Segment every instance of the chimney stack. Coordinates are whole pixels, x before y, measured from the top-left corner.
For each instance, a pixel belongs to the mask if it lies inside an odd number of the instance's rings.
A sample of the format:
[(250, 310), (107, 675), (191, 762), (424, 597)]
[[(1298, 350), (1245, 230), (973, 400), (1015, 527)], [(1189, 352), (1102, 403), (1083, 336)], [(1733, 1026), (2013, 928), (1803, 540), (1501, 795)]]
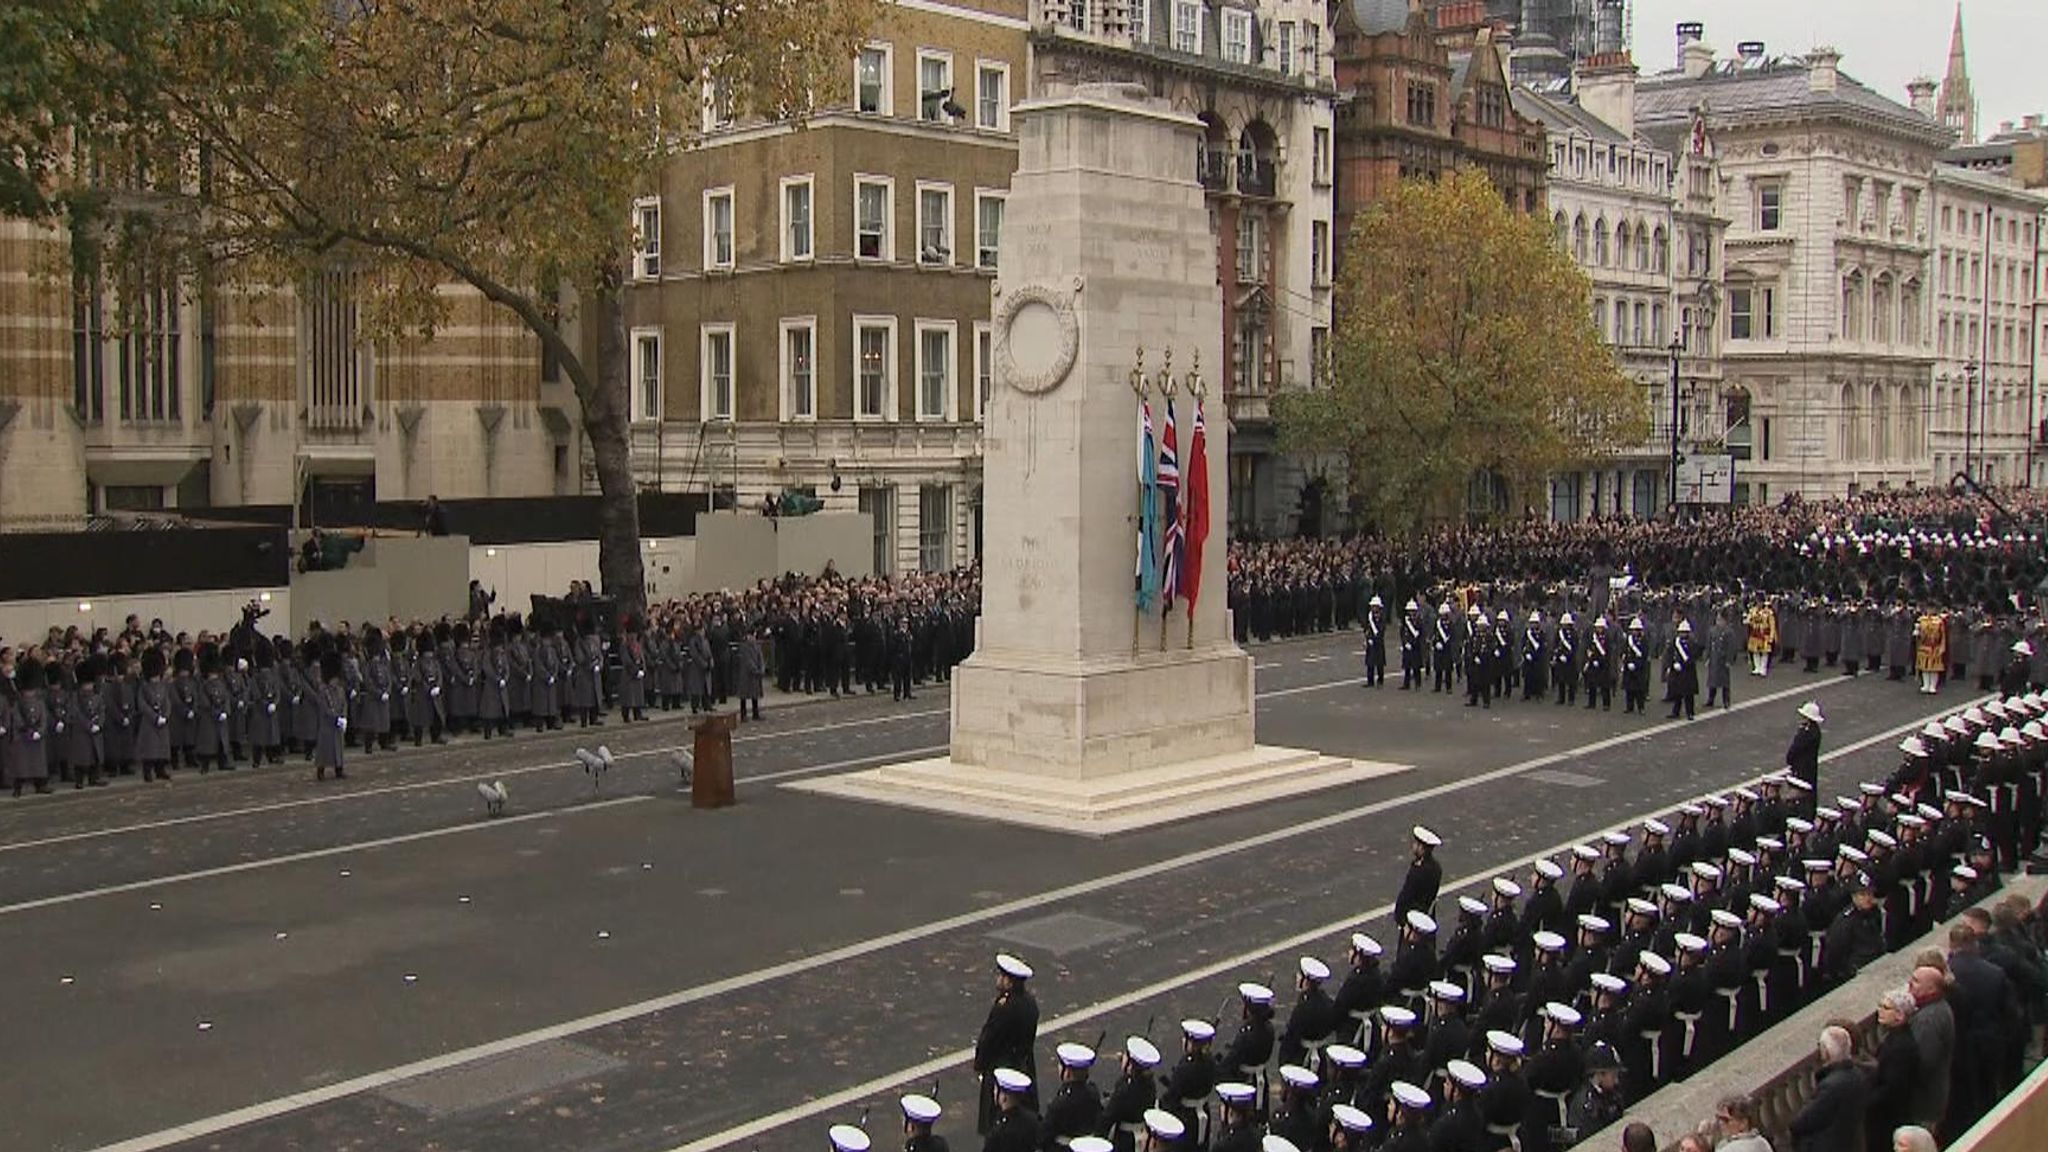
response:
[(1765, 57), (1767, 46), (1763, 40), (1741, 41), (1737, 46), (1738, 57), (1745, 63), (1753, 63), (1761, 60)]
[(1580, 107), (1625, 136), (1635, 135), (1637, 67), (1626, 52), (1590, 56), (1575, 66), (1572, 82), (1574, 94)]
[(1910, 82), (1907, 86), (1910, 106), (1913, 111), (1931, 120), (1935, 119), (1937, 111), (1936, 103), (1937, 83), (1930, 78), (1920, 77)]
[(1809, 90), (1816, 92), (1830, 93), (1836, 90), (1841, 53), (1832, 47), (1816, 46), (1807, 55)]
[(1704, 24), (1699, 22), (1686, 22), (1677, 24), (1678, 66), (1687, 79), (1698, 79), (1711, 69), (1713, 62), (1713, 51), (1704, 41)]
[(2025, 114), (2022, 121), (2023, 127), (2029, 131), (2039, 131), (2043, 126), (2043, 117), (2041, 113)]

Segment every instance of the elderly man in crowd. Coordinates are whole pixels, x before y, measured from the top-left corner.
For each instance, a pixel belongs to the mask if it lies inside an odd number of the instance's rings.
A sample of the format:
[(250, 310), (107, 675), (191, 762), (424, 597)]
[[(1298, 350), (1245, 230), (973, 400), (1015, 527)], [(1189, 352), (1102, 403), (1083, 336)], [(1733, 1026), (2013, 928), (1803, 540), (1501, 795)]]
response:
[(1829, 1025), (1822, 1030), (1817, 1041), (1821, 1065), (1816, 1074), (1815, 1092), (1793, 1118), (1788, 1128), (1797, 1152), (1863, 1152), (1868, 1086), (1864, 1073), (1852, 1060), (1853, 1043), (1847, 1030), (1838, 1025)]

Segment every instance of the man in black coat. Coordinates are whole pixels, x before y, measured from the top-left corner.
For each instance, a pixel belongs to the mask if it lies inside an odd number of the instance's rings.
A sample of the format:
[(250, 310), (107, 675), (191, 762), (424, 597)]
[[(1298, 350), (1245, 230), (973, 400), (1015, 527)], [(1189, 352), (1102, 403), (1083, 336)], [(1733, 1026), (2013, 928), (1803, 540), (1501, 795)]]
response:
[(980, 1084), (980, 1105), (977, 1122), (977, 1133), (988, 1136), (997, 1119), (998, 1086), (993, 1075), (998, 1068), (1012, 1069), (1029, 1079), (1025, 1086), (1014, 1094), (1032, 1114), (1032, 1129), (1037, 1129), (1035, 1041), (1039, 1018), (1038, 1005), (1026, 986), (1034, 971), (1023, 961), (1007, 953), (997, 955), (997, 993), (976, 1042), (973, 1067)]
[(1865, 1122), (1868, 1109), (1868, 1083), (1865, 1072), (1852, 1061), (1852, 1042), (1846, 1029), (1831, 1024), (1822, 1030), (1819, 1041), (1821, 1065), (1817, 1073), (1814, 1093), (1792, 1119), (1789, 1128), (1796, 1152), (1863, 1152), (1865, 1145)]
[(1785, 765), (1790, 773), (1808, 785), (1807, 789), (1798, 790), (1800, 798), (1797, 802), (1802, 809), (1797, 814), (1809, 820), (1814, 816), (1816, 790), (1818, 785), (1818, 769), (1822, 738), (1823, 715), (1817, 703), (1809, 700), (1798, 709), (1802, 721), (1785, 754)]
[(1393, 918), (1397, 924), (1402, 922), (1411, 909), (1433, 915), (1442, 880), (1442, 865), (1434, 856), (1434, 851), (1443, 842), (1434, 832), (1422, 825), (1416, 825), (1411, 830), (1413, 854), (1393, 909)]
[(1986, 1111), (2009, 1085), (2002, 1083), (2002, 1056), (2008, 1045), (2006, 1029), (2024, 1020), (2006, 974), (1983, 956), (1977, 931), (1966, 922), (1950, 927), (1948, 960), (1953, 982), (1949, 997), (1955, 1016), (1956, 1042), (1949, 1113), (1954, 1131), (1963, 1131)]

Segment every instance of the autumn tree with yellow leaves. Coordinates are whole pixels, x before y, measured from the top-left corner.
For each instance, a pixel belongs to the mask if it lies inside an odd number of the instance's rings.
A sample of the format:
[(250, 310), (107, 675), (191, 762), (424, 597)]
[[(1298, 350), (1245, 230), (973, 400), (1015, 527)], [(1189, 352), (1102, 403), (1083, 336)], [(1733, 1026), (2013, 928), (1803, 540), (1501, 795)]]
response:
[(1544, 222), (1512, 212), (1483, 172), (1461, 168), (1436, 181), (1412, 180), (1357, 217), (1343, 252), (1329, 365), (1311, 387), (1275, 398), (1283, 449), (1300, 455), (1337, 457), (1346, 466), (1353, 522), (1397, 534), (1468, 515), (1491, 516), (1537, 502), (1549, 474), (1641, 441), (1648, 431), (1646, 398), (1624, 374), (1592, 325), (1587, 278), (1558, 246)]
[[(628, 437), (628, 348), (621, 297), (632, 244), (631, 201), (655, 186), (663, 161), (694, 142), (711, 81), (741, 109), (800, 120), (815, 102), (844, 100), (854, 57), (878, 15), (880, 0), (18, 0), (0, 11), (0, 212), (69, 227), (75, 264), (167, 262), (190, 281), (229, 276), (285, 285), (339, 269), (361, 288), (366, 328), (377, 338), (430, 335), (448, 307), (440, 286), (457, 279), (518, 317), (559, 365), (578, 398), (601, 492), (600, 571), (605, 591), (632, 607), (645, 595)], [(593, 336), (584, 348), (569, 340), (572, 319)]]

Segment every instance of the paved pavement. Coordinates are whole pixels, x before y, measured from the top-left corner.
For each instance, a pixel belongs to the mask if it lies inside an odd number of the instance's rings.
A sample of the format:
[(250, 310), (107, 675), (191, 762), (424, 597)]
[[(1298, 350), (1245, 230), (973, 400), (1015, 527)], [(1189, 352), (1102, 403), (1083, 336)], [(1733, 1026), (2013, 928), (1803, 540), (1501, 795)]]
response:
[[(0, 1110), (0, 1148), (19, 1149), (687, 1150), (816, 1148), (822, 1125), (873, 1109), (887, 1129), (896, 1092), (933, 1089), (952, 1109), (941, 1131), (971, 1141), (972, 1086), (963, 1064), (991, 992), (990, 953), (1006, 946), (1036, 963), (1047, 1042), (1146, 1029), (1164, 1038), (1183, 1014), (1212, 1015), (1237, 981), (1282, 972), (1301, 949), (1338, 961), (1345, 933), (1384, 914), (1405, 861), (1407, 826), (1424, 818), (1445, 835), (1446, 893), (1584, 835), (1776, 767), (1802, 699), (1819, 698), (1829, 715), (1824, 786), (1834, 791), (1890, 767), (1894, 734), (1969, 696), (1922, 697), (1903, 684), (1791, 672), (1737, 680), (1738, 708), (1685, 723), (1518, 703), (1467, 711), (1460, 698), (1362, 688), (1349, 636), (1257, 647), (1261, 740), (1415, 765), (1412, 773), (1101, 841), (794, 793), (776, 782), (932, 753), (946, 741), (945, 695), (792, 704), (739, 731), (740, 806), (700, 813), (680, 794), (671, 754), (688, 736), (675, 720), (601, 731), (620, 763), (598, 790), (573, 764), (582, 732), (455, 745), (352, 762), (348, 783), (316, 785), (299, 765), (0, 804), (0, 950), (10, 979), (2, 1044), (35, 1081)], [(505, 819), (484, 820), (475, 781), (504, 778), (513, 796)]]

